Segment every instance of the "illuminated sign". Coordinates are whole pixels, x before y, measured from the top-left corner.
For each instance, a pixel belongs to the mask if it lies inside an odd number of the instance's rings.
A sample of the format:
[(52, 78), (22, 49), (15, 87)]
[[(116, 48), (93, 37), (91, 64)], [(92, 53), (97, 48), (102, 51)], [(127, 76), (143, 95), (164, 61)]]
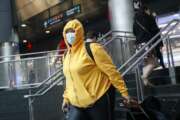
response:
[(45, 21), (44, 21), (43, 25), (45, 29), (46, 28), (55, 24), (62, 22), (64, 20), (68, 19), (68, 18), (77, 14), (81, 13), (81, 6), (79, 5), (75, 5), (77, 6), (74, 6), (70, 9), (56, 15), (50, 18)]
[(76, 5), (78, 6), (74, 6), (74, 7), (70, 9), (65, 12), (66, 17), (68, 17), (72, 16), (81, 12), (81, 10), (80, 5)]

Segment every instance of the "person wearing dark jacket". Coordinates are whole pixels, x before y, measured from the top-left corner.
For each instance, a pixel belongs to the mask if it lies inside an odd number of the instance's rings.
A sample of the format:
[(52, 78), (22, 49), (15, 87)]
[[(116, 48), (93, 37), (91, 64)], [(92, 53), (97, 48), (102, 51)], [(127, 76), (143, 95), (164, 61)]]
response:
[[(146, 43), (153, 38), (156, 34), (160, 32), (160, 30), (157, 25), (156, 22), (156, 21), (153, 15), (151, 15), (150, 10), (145, 6), (142, 7), (136, 12), (134, 20), (133, 28), (133, 32), (136, 37), (136, 44), (138, 45), (142, 43)], [(143, 69), (143, 74), (142, 79), (144, 80), (144, 84), (146, 85), (150, 85), (151, 84), (148, 80), (147, 78), (152, 71), (155, 66), (156, 66), (155, 62), (151, 62), (153, 63), (146, 65)], [(160, 65), (163, 67), (161, 68), (165, 68), (164, 62), (163, 60), (163, 56), (161, 52), (161, 48), (163, 47), (163, 42), (160, 42), (154, 49), (152, 53), (155, 58), (159, 59)], [(152, 44), (156, 42), (156, 41), (160, 39), (160, 36), (158, 36), (154, 42)]]

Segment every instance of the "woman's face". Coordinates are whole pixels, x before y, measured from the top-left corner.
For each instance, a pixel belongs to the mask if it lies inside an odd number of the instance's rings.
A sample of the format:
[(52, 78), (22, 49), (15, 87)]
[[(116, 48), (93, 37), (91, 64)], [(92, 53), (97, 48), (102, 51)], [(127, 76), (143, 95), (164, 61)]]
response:
[(69, 45), (72, 45), (75, 41), (76, 37), (75, 34), (75, 30), (71, 29), (68, 29), (66, 32), (66, 38)]

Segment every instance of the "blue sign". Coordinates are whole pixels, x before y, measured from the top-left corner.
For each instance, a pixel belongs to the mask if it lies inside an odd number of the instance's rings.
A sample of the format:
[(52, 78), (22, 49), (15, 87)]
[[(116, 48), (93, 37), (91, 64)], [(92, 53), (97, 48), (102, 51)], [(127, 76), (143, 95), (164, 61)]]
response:
[(59, 23), (68, 18), (77, 14), (81, 13), (81, 6), (79, 5), (75, 5), (77, 6), (74, 6), (70, 9), (56, 15), (50, 18), (45, 21), (44, 21), (43, 25), (45, 29), (46, 28), (55, 24)]

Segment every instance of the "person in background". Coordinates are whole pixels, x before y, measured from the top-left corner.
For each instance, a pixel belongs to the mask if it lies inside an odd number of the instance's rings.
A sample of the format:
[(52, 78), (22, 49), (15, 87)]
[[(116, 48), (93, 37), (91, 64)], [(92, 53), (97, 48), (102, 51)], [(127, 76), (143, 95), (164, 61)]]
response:
[[(136, 44), (139, 46), (144, 43), (146, 43), (158, 33), (160, 32), (160, 30), (157, 25), (154, 17), (151, 13), (150, 9), (146, 6), (141, 6), (141, 8), (136, 12), (134, 20), (133, 28), (133, 32), (136, 37)], [(161, 68), (165, 68), (164, 62), (163, 60), (163, 56), (161, 52), (161, 50), (163, 46), (163, 42), (160, 42), (148, 56), (144, 67), (143, 69), (143, 73), (142, 78), (145, 86), (149, 85), (152, 86), (154, 85), (148, 81), (148, 77), (153, 70), (157, 65), (157, 59), (159, 59), (160, 65), (163, 67)], [(160, 36), (153, 42), (155, 43), (160, 37)]]
[(86, 42), (96, 42), (96, 36), (94, 32), (92, 31), (88, 31), (86, 35)]
[(65, 39), (61, 39), (58, 45), (57, 51), (58, 50), (59, 50), (57, 55), (55, 59), (54, 60), (53, 65), (57, 63), (58, 60), (62, 61), (60, 59), (60, 55), (63, 55), (65, 51), (66, 47), (67, 48), (65, 43), (64, 40)]
[(88, 54), (85, 48), (84, 37), (84, 29), (81, 23), (76, 19), (75, 19), (68, 22), (65, 26), (63, 32), (64, 39), (68, 49), (66, 54), (64, 54), (63, 63), (63, 71), (66, 79), (65, 90), (63, 96), (64, 99), (62, 105), (62, 110), (67, 113), (67, 120), (113, 120), (114, 97), (114, 87), (119, 91), (127, 104), (130, 102), (130, 99), (126, 85), (120, 74), (117, 70), (110, 57), (106, 52), (102, 46), (97, 43), (91, 43), (90, 46), (94, 59), (93, 61)]

